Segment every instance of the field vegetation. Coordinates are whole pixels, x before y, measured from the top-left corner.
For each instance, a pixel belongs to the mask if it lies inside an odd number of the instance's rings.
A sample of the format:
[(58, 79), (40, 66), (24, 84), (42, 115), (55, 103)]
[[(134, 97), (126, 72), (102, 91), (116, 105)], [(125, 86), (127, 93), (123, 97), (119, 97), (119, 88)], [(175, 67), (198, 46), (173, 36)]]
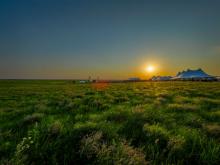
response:
[(130, 83), (119, 83), (109, 84), (105, 83), (87, 84), (75, 84), (71, 81), (21, 80), (0, 80), (0, 165), (12, 165), (75, 164), (81, 165), (85, 164), (116, 165), (172, 164), (220, 164), (220, 82), (152, 82)]

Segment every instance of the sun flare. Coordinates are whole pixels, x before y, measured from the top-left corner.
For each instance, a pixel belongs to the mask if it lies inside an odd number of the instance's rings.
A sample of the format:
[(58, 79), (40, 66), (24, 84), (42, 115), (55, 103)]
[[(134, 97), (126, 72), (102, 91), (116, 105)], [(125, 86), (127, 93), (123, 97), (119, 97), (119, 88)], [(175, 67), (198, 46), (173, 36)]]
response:
[(150, 73), (154, 71), (155, 69), (155, 67), (151, 65), (150, 65), (146, 67), (146, 71)]

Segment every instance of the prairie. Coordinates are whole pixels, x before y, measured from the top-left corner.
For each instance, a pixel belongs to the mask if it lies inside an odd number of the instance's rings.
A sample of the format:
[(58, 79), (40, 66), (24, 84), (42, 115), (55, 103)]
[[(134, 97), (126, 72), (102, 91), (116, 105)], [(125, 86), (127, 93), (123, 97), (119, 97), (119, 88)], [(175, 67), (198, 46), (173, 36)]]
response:
[(0, 164), (6, 165), (35, 164), (118, 164), (197, 164), (220, 164), (220, 82), (151, 82), (129, 83), (119, 83), (76, 84), (71, 81), (39, 80), (0, 80)]

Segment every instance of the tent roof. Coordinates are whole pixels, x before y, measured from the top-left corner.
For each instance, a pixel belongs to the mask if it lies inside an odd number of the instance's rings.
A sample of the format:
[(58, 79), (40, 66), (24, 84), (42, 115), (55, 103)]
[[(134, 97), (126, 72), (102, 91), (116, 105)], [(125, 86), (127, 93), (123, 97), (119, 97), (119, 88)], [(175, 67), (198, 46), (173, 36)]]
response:
[(201, 69), (194, 70), (188, 69), (185, 71), (180, 72), (173, 78), (177, 79), (192, 78), (208, 78), (213, 77), (211, 76), (206, 73)]

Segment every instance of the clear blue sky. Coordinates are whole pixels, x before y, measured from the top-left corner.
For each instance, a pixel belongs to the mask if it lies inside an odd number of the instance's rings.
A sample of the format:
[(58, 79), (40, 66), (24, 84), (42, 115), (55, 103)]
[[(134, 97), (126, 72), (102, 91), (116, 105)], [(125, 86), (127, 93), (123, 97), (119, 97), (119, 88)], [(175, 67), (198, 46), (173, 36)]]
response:
[(53, 78), (57, 79), (70, 78), (87, 78), (89, 75), (95, 78), (98, 76), (104, 79), (121, 79), (138, 76), (143, 77), (148, 76), (143, 69), (147, 64), (154, 64), (158, 71), (153, 74), (169, 75), (173, 75), (184, 69), (190, 68), (194, 69), (198, 68), (202, 68), (211, 75), (220, 75), (220, 0), (0, 0), (0, 78)]

